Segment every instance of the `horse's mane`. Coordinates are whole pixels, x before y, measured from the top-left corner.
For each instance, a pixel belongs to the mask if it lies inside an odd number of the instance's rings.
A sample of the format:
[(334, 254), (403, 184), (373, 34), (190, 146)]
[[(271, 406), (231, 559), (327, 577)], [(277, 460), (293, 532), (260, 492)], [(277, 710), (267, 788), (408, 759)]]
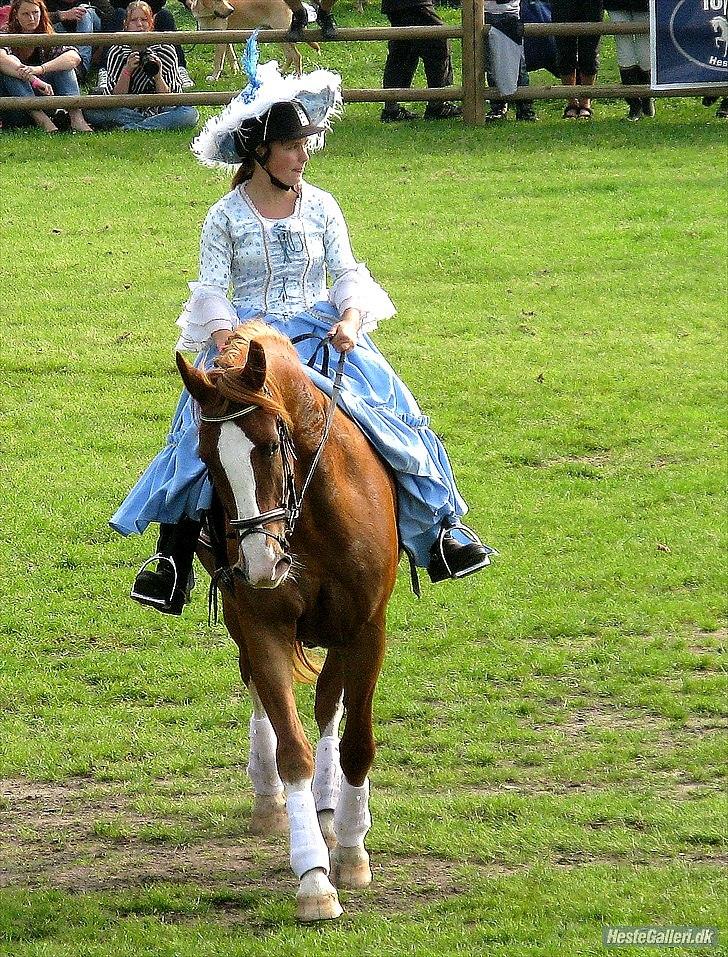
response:
[(214, 363), (215, 368), (208, 374), (209, 381), (216, 389), (220, 397), (220, 407), (213, 410), (214, 415), (228, 414), (230, 404), (242, 405), (251, 404), (279, 417), (290, 427), (292, 422), (285, 404), (279, 383), (273, 375), (267, 375), (264, 389), (259, 391), (249, 389), (240, 380), (240, 376), (229, 374), (244, 367), (247, 360), (250, 342), (255, 340), (266, 346), (272, 346), (271, 353), (283, 354), (298, 364), (300, 360), (289, 340), (261, 320), (252, 320), (241, 325), (232, 335)]

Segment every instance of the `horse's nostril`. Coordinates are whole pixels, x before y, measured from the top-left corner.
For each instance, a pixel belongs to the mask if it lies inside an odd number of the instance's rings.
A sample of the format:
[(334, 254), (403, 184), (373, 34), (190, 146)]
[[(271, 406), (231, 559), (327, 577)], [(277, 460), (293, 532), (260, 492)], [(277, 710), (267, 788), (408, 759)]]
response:
[(283, 555), (276, 563), (271, 575), (271, 580), (275, 581), (284, 577), (290, 569), (292, 565), (292, 559), (287, 555)]
[(236, 564), (233, 568), (233, 572), (236, 577), (241, 580), (247, 582), (248, 578), (247, 574), (241, 566)]

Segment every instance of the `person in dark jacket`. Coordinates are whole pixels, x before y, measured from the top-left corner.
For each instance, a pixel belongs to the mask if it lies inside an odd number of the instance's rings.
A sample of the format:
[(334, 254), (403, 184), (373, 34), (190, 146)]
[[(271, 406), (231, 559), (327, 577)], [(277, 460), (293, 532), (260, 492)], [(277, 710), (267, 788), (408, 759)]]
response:
[[(633, 85), (650, 84), (651, 78), (650, 41), (649, 34), (621, 34), (615, 36), (617, 58), (621, 80), (624, 85)], [(611, 20), (615, 22), (624, 22), (649, 20), (648, 0), (605, 0), (605, 7)], [(650, 97), (642, 98), (627, 97), (626, 101), (629, 107), (628, 120), (637, 121), (643, 117), (655, 117), (654, 99)]]
[[(393, 39), (388, 42), (388, 52), (384, 69), (383, 88), (410, 88), (420, 59), (423, 63), (428, 87), (439, 88), (451, 85), (453, 81), (453, 72), (449, 44), (445, 38), (420, 39)], [(432, 0), (382, 0), (382, 12), (393, 27), (408, 26), (442, 26), (443, 22), (436, 12)], [(461, 107), (446, 101), (429, 101), (424, 116), (428, 119), (454, 118), (462, 114)], [(417, 119), (417, 114), (402, 107), (398, 102), (386, 102), (380, 119), (384, 122), (393, 122)]]

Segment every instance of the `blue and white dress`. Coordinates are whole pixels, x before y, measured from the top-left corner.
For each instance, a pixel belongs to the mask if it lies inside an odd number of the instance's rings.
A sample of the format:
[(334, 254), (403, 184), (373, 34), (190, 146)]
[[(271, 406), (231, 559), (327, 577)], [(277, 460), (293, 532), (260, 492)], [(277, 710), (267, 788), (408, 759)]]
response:
[[(197, 366), (209, 369), (218, 353), (211, 338), (213, 331), (233, 328), (253, 318), (261, 318), (289, 338), (312, 332), (323, 337), (348, 307), (357, 308), (363, 315), (363, 329), (355, 349), (346, 356), (340, 405), (354, 419), (397, 476), (400, 542), (420, 567), (426, 567), (441, 525), (466, 513), (467, 507), (458, 491), (445, 450), (411, 394), (369, 338), (379, 320), (391, 317), (396, 312), (388, 296), (353, 255), (343, 214), (332, 195), (304, 182), (292, 216), (275, 221), (261, 216), (241, 185), (212, 206), (202, 228), (199, 281), (190, 285), (191, 295), (177, 324), (183, 329), (176, 347), (181, 351), (198, 351)], [(199, 520), (211, 502), (212, 488), (205, 466), (199, 458), (193, 399), (183, 390), (165, 446), (143, 474), (110, 521), (111, 526), (124, 535), (143, 532), (150, 522), (175, 523), (184, 515)], [(328, 395), (332, 393), (333, 368), (328, 379), (317, 370), (305, 368), (313, 382)], [(295, 347), (304, 363), (308, 361), (317, 345), (308, 339)], [(333, 281), (327, 291), (327, 272)]]

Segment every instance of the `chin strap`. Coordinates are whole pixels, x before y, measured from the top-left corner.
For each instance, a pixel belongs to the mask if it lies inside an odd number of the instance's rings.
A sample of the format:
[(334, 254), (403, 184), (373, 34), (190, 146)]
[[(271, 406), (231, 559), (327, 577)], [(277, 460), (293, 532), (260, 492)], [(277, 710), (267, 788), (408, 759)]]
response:
[(253, 158), (269, 177), (274, 186), (283, 191), (293, 190), (294, 187), (286, 184), (272, 174), (270, 172), (264, 164), (260, 157), (254, 154), (253, 153)]

